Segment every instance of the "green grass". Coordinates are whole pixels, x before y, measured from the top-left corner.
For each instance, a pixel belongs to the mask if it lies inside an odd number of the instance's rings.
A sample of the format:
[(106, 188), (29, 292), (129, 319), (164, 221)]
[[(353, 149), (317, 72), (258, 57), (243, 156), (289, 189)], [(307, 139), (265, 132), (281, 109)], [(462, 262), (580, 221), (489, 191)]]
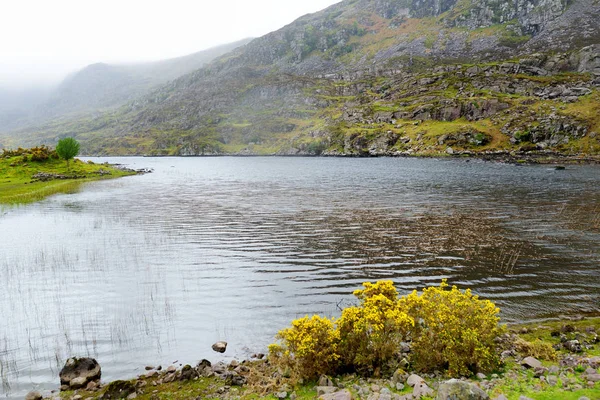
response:
[[(80, 186), (86, 182), (102, 179), (114, 178), (131, 175), (132, 172), (123, 171), (107, 165), (86, 163), (76, 159), (71, 163), (71, 167), (68, 171), (65, 161), (52, 159), (39, 162), (29, 160), (24, 161), (22, 156), (7, 158), (0, 158), (0, 204), (24, 204), (39, 201), (49, 196), (60, 193), (73, 193), (79, 190)], [(40, 172), (78, 177), (77, 179), (51, 180), (44, 182), (35, 180), (31, 177)], [(100, 170), (110, 172), (101, 176)]]

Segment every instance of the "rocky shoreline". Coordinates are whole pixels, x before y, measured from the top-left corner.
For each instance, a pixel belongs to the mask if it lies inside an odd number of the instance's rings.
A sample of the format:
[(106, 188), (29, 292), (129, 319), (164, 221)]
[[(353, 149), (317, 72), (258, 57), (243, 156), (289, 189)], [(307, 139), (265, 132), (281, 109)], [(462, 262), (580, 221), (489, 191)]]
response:
[[(214, 154), (196, 155), (176, 156), (185, 158), (206, 157), (241, 157), (245, 158), (260, 157), (296, 157), (319, 158), (418, 158), (479, 160), (483, 161), (516, 164), (534, 164), (555, 165), (559, 164), (576, 165), (593, 165), (600, 164), (600, 155), (587, 155), (583, 154), (573, 155), (569, 155), (547, 150), (540, 151), (520, 152), (502, 150), (481, 152), (447, 150), (447, 153), (422, 154), (407, 152), (399, 152), (395, 151), (370, 153), (361, 155), (341, 153), (325, 153), (318, 155), (308, 153), (298, 152), (291, 153), (287, 152), (283, 152), (267, 155), (242, 152), (229, 154)], [(143, 156), (153, 158), (168, 157), (170, 156)], [(152, 172), (151, 169), (146, 172)], [(135, 171), (139, 173), (145, 172)]]
[[(409, 342), (402, 350), (400, 368), (389, 376), (364, 377), (353, 374), (331, 377), (323, 376), (316, 382), (293, 382), (287, 374), (270, 364), (268, 357), (262, 354), (254, 354), (250, 360), (212, 363), (204, 359), (195, 365), (145, 366), (146, 372), (133, 379), (102, 383), (100, 366), (94, 359), (68, 359), (60, 375), (61, 390), (46, 397), (53, 400), (116, 399), (202, 399), (207, 398), (230, 399), (247, 399), (262, 398), (294, 400), (316, 398), (324, 400), (340, 400), (363, 399), (367, 400), (466, 399), (480, 400), (489, 399), (503, 400), (560, 399), (595, 400), (600, 398), (600, 317), (590, 318), (579, 317), (574, 320), (551, 321), (510, 327), (509, 331), (496, 340), (504, 367), (500, 370), (487, 375), (480, 373), (469, 378), (451, 379), (440, 372), (420, 374), (410, 368), (411, 346)], [(543, 353), (537, 343), (550, 344), (556, 352), (551, 354)], [(25, 400), (40, 400), (44, 398), (40, 392), (30, 392)], [(222, 353), (226, 351), (226, 343), (220, 342), (213, 345), (213, 350)]]

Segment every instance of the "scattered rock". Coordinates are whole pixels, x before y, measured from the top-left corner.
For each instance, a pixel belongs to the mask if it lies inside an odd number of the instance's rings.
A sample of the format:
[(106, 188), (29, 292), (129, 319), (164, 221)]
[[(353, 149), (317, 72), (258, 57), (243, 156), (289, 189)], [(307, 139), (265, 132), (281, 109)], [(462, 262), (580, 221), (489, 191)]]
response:
[(246, 378), (244, 376), (240, 375), (237, 373), (233, 373), (229, 375), (227, 379), (227, 383), (233, 386), (242, 386), (246, 384), (247, 382)]
[(36, 391), (31, 391), (26, 395), (25, 400), (42, 400), (43, 398), (42, 394), (40, 392)]
[(327, 386), (334, 386), (333, 382), (328, 376), (324, 375), (322, 376), (321, 376), (318, 382), (318, 386), (324, 387)]
[(172, 365), (170, 366), (166, 369), (167, 374), (168, 373), (172, 373), (176, 372), (177, 368), (175, 366)]
[(99, 387), (99, 382), (97, 381), (92, 381), (88, 383), (85, 389), (87, 391), (94, 391), (98, 389)]
[(595, 374), (586, 375), (586, 379), (591, 382), (600, 382), (600, 374), (597, 373)]
[(570, 340), (568, 341), (567, 341), (563, 344), (564, 348), (574, 353), (579, 353), (583, 352), (583, 350), (579, 340)]
[(157, 371), (153, 370), (149, 371), (146, 375), (145, 373), (145, 377), (146, 379), (155, 377), (158, 373)]
[(123, 399), (128, 398), (129, 395), (136, 392), (135, 386), (129, 381), (118, 380), (109, 384), (104, 394), (104, 399)]
[(180, 378), (179, 378), (181, 381), (190, 380), (198, 376), (198, 375), (195, 369), (194, 369), (189, 365), (185, 365), (182, 369), (181, 371)]
[(345, 389), (337, 392), (321, 395), (319, 398), (322, 400), (352, 400), (352, 393)]
[(283, 391), (279, 392), (278, 391), (275, 395), (275, 397), (281, 400), (286, 399), (288, 395), (287, 392)]
[(212, 367), (212, 371), (217, 374), (220, 375), (224, 374), (227, 370), (227, 366), (225, 363), (221, 362), (216, 362)]
[(541, 368), (542, 366), (541, 362), (536, 359), (533, 357), (527, 357), (521, 361), (521, 365), (522, 365), (526, 368), (536, 369), (537, 368)]
[(317, 395), (320, 396), (326, 394), (330, 394), (336, 392), (337, 388), (330, 386), (318, 386), (317, 389)]
[(423, 383), (417, 383), (414, 387), (413, 393), (412, 395), (414, 399), (419, 399), (423, 397), (430, 396), (432, 396), (434, 392), (426, 383), (422, 382)]
[(436, 400), (486, 400), (490, 398), (482, 389), (471, 383), (454, 379), (442, 383), (439, 388)]
[(224, 353), (226, 350), (227, 346), (227, 342), (221, 341), (219, 341), (212, 345), (212, 349), (216, 352), (220, 353)]
[(418, 384), (425, 383), (425, 380), (419, 376), (415, 374), (413, 374), (409, 376), (406, 382), (407, 385), (411, 387), (413, 387)]
[(73, 378), (70, 382), (69, 387), (70, 385), (70, 389), (74, 390), (82, 388), (87, 386), (88, 381), (86, 377), (82, 376), (81, 377)]

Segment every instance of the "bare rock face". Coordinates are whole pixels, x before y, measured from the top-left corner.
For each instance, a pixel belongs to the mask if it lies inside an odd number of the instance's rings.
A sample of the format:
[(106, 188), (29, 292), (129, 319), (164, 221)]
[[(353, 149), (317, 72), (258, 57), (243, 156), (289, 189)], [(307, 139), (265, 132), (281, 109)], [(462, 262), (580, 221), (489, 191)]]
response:
[(101, 369), (99, 364), (95, 359), (89, 358), (69, 358), (59, 374), (61, 385), (61, 389), (65, 387), (74, 389), (84, 387), (90, 382), (99, 382), (101, 377)]

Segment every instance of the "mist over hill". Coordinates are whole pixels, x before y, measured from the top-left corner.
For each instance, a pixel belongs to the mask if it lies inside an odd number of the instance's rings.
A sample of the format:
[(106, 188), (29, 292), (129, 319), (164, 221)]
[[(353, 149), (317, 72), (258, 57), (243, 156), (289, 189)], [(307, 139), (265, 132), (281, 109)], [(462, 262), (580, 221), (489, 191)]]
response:
[(245, 39), (235, 42), (219, 46), (181, 57), (153, 62), (122, 64), (95, 63), (67, 76), (62, 82), (54, 87), (38, 88), (20, 90), (16, 89), (0, 89), (0, 132), (37, 124), (48, 120), (60, 118), (72, 118), (82, 114), (101, 112), (126, 103), (148, 92), (153, 88), (198, 69), (218, 57), (248, 42), (252, 39)]

